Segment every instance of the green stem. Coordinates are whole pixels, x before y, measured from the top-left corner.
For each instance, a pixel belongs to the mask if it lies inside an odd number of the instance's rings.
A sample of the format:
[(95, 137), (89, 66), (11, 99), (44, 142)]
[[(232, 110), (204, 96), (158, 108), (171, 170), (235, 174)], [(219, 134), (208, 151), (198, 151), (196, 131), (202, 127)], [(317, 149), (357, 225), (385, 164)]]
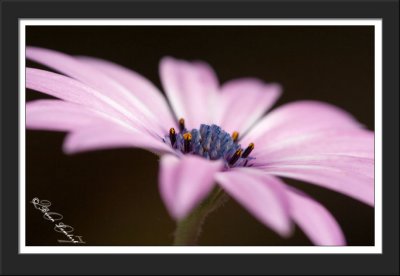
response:
[(212, 191), (208, 197), (185, 218), (179, 221), (178, 221), (176, 229), (174, 236), (174, 241), (173, 245), (196, 245), (199, 237), (201, 233), (204, 222), (208, 215), (222, 205), (227, 199), (226, 194), (219, 188), (217, 188)]

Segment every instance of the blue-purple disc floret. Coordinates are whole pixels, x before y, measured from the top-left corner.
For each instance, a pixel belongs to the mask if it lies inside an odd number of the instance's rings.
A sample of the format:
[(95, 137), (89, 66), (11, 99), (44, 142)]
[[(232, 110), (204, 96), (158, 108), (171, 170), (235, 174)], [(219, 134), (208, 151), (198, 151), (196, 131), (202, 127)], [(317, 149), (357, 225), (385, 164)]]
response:
[(247, 151), (242, 149), (240, 144), (235, 141), (230, 134), (226, 132), (218, 126), (213, 124), (211, 125), (201, 124), (199, 129), (186, 130), (186, 128), (182, 128), (179, 133), (175, 133), (175, 129), (171, 129), (170, 134), (165, 136), (164, 141), (169, 144), (175, 149), (185, 154), (192, 154), (200, 156), (210, 160), (217, 160), (221, 159), (224, 160), (227, 167), (231, 167), (250, 166), (249, 161), (255, 158), (247, 156), (246, 157), (242, 156), (243, 151)]

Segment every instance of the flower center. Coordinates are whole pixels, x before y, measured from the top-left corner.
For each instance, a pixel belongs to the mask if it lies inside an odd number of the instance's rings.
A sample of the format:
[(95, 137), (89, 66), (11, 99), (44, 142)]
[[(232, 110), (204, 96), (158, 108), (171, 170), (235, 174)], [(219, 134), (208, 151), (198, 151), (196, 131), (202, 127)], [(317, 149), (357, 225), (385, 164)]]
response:
[(168, 144), (173, 148), (185, 154), (194, 154), (210, 160), (216, 160), (221, 159), (225, 161), (225, 167), (235, 167), (250, 166), (249, 162), (255, 158), (249, 157), (250, 154), (254, 148), (254, 144), (250, 143), (244, 150), (238, 142), (239, 133), (235, 131), (231, 135), (216, 125), (211, 125), (201, 124), (199, 129), (193, 129), (189, 131), (185, 128), (184, 119), (179, 119), (179, 133), (176, 132), (174, 128), (171, 128), (169, 134), (164, 137), (164, 142)]

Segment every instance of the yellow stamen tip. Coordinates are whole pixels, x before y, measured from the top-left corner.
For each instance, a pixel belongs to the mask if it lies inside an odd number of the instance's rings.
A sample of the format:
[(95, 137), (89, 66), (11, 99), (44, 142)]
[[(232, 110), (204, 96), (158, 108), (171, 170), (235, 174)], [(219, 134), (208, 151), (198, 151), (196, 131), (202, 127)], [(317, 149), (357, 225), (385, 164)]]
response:
[(248, 147), (252, 149), (253, 150), (255, 146), (254, 143), (250, 143)]
[(171, 134), (175, 134), (175, 129), (173, 128), (171, 128), (170, 131)]
[(234, 142), (237, 141), (237, 140), (239, 136), (239, 132), (235, 131), (234, 131), (231, 136)]
[(180, 118), (178, 122), (179, 124), (179, 129), (181, 133), (185, 128), (185, 120), (182, 118)]
[(190, 132), (188, 132), (184, 134), (183, 135), (184, 140), (191, 140), (192, 138), (192, 136)]

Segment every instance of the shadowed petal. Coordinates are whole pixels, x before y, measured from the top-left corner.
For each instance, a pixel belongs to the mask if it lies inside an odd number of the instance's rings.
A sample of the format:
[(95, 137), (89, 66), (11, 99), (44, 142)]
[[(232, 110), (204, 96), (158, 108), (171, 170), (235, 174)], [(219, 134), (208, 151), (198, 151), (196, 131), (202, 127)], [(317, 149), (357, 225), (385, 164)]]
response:
[(290, 212), (291, 216), (294, 220), (315, 245), (324, 246), (341, 246), (346, 245), (345, 237), (339, 225), (335, 219), (326, 208), (308, 196), (296, 189), (291, 187), (287, 187), (287, 193), (290, 203)]
[(335, 168), (312, 165), (289, 165), (285, 166), (274, 166), (276, 167), (268, 166), (263, 170), (274, 175), (291, 178), (315, 184), (325, 188), (331, 189), (338, 192), (354, 198), (372, 206), (374, 205), (374, 178), (369, 176), (363, 175), (353, 171), (347, 170), (342, 170)]
[(198, 204), (210, 193), (214, 186), (214, 175), (222, 168), (223, 163), (219, 161), (212, 161), (192, 155), (186, 155), (181, 158), (170, 155), (164, 155), (161, 159), (159, 178), (160, 192), (163, 200), (171, 216), (177, 220), (182, 219)]
[(251, 129), (241, 142), (245, 145), (253, 141), (256, 145), (256, 149), (261, 150), (264, 145), (272, 144), (281, 141), (290, 137), (294, 137), (315, 131), (334, 129), (360, 129), (361, 125), (348, 113), (341, 109), (329, 104), (315, 101), (299, 101), (283, 105), (270, 112)]
[(240, 79), (229, 81), (222, 86), (219, 98), (218, 112), (216, 123), (225, 129), (224, 130), (230, 133), (237, 131), (240, 133), (244, 133), (251, 126), (276, 102), (281, 93), (281, 86), (274, 84), (267, 84), (257, 79), (246, 78), (248, 79)]
[(73, 154), (86, 151), (106, 149), (125, 148), (129, 147), (142, 148), (146, 149), (156, 154), (170, 153), (175, 154), (174, 150), (163, 142), (152, 136), (135, 131), (113, 125), (108, 124), (101, 125), (97, 125), (94, 127), (77, 130), (68, 134), (64, 142), (63, 149), (66, 154)]
[(165, 99), (162, 94), (156, 86), (148, 80), (136, 72), (117, 64), (101, 59), (83, 56), (79, 56), (79, 60), (92, 66), (105, 73), (120, 84), (124, 86), (149, 108), (157, 117), (163, 125), (170, 127), (176, 127), (176, 121)]
[(160, 77), (165, 91), (177, 117), (185, 119), (185, 123), (188, 129), (197, 128), (202, 124), (208, 124), (212, 123), (212, 117), (215, 109), (214, 103), (216, 99), (216, 92), (218, 88), (218, 82), (214, 71), (206, 64), (202, 62), (195, 62), (191, 63), (167, 57), (161, 60), (160, 65)]
[(275, 178), (255, 171), (254, 169), (236, 169), (231, 171), (223, 172), (217, 174), (216, 179), (226, 192), (240, 203), (254, 216), (263, 223), (278, 233), (283, 236), (287, 236), (291, 233), (292, 229), (289, 216), (288, 203), (284, 186)]
[(26, 127), (32, 129), (40, 129), (60, 131), (71, 131), (84, 128), (95, 125), (108, 123), (113, 124), (117, 124), (124, 127), (133, 129), (133, 127), (121, 120), (117, 118), (81, 105), (59, 100), (37, 100), (26, 103)]
[(165, 134), (167, 132), (162, 128), (166, 126), (160, 125), (157, 117), (153, 114), (152, 110), (143, 103), (132, 93), (123, 86), (106, 74), (90, 65), (86, 64), (78, 59), (63, 53), (47, 49), (35, 47), (27, 47), (26, 52), (26, 58), (45, 65), (71, 77), (81, 82), (94, 89), (117, 104), (122, 108), (133, 111), (134, 109), (137, 118), (139, 113), (142, 121), (143, 120), (154, 128)]

